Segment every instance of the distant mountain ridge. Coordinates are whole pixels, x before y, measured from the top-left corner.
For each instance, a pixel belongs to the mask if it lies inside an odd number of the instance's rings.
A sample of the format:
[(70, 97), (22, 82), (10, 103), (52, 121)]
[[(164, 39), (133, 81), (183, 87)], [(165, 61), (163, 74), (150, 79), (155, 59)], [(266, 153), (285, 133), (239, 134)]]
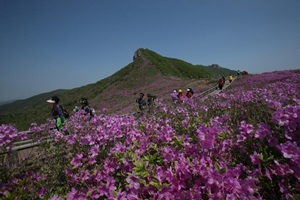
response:
[(216, 84), (217, 77), (221, 75), (227, 76), (232, 74), (236, 75), (236, 71), (224, 68), (214, 65), (210, 66), (194, 65), (179, 59), (164, 57), (151, 50), (140, 48), (134, 54), (133, 61), (112, 75), (95, 83), (72, 89), (65, 90), (61, 89), (37, 95), (24, 100), (20, 100), (4, 105), (0, 106), (0, 124), (13, 124), (20, 130), (27, 130), (32, 122), (44, 123), (47, 118), (51, 118), (51, 107), (45, 101), (55, 94), (62, 100), (59, 102), (71, 111), (77, 103), (78, 99), (82, 97), (88, 98), (90, 105), (98, 111), (104, 108), (108, 109), (108, 113), (123, 114), (134, 112), (135, 108), (135, 100), (139, 92), (150, 93), (168, 100), (170, 92), (174, 89), (181, 89), (186, 90), (186, 88), (191, 87), (198, 93)]
[(13, 102), (18, 100), (16, 99), (12, 100), (10, 100), (0, 101), (0, 106), (6, 104), (12, 103)]

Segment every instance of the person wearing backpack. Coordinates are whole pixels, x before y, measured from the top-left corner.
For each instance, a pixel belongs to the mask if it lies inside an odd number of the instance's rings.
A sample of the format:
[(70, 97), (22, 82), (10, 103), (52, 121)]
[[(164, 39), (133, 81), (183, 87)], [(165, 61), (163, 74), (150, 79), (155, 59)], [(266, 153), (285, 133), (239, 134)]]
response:
[(150, 114), (152, 112), (154, 104), (154, 102), (157, 97), (148, 93), (147, 95), (147, 99), (148, 111)]
[(156, 98), (157, 97), (148, 93), (147, 96), (147, 105), (149, 106), (153, 105), (154, 101)]
[(140, 93), (139, 96), (140, 97), (136, 99), (136, 104), (137, 102), (140, 111), (143, 112), (146, 106), (146, 103), (144, 99), (142, 98), (144, 98), (144, 94), (142, 93)]
[(62, 131), (62, 129), (63, 125), (67, 125), (65, 124), (67, 123), (64, 115), (64, 110), (62, 106), (60, 105), (59, 104), (60, 99), (56, 96), (52, 96), (48, 101), (47, 99), (47, 103), (50, 103), (52, 106), (51, 113), (55, 121), (56, 128), (58, 131)]
[(87, 99), (88, 98), (80, 98), (79, 101), (78, 101), (81, 106), (81, 109), (85, 111), (85, 115), (89, 114), (90, 115), (89, 119), (90, 121), (93, 116), (94, 118), (94, 110), (90, 107), (88, 102)]
[(222, 78), (220, 78), (218, 82), (218, 86), (220, 90), (222, 90), (224, 85), (224, 79)]

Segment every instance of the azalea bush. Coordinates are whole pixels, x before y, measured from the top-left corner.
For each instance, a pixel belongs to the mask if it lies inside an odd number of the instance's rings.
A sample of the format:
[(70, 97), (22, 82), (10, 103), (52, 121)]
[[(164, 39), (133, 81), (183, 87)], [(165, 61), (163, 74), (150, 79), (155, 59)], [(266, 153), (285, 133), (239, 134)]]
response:
[[(157, 99), (155, 107), (150, 113), (146, 113), (138, 118), (131, 116), (107, 115), (101, 112), (90, 120), (84, 113), (78, 112), (69, 119), (67, 128), (62, 133), (49, 128), (54, 126), (53, 121), (42, 125), (32, 124), (31, 131), (35, 133), (35, 140), (41, 142), (36, 154), (13, 166), (14, 173), (1, 174), (0, 196), (5, 199), (168, 199), (299, 199), (300, 183), (300, 70), (269, 73), (243, 77), (232, 83), (231, 89), (215, 95), (187, 100), (182, 104), (165, 103), (164, 99)], [(17, 131), (11, 126), (3, 124), (0, 128), (0, 146), (2, 152), (9, 150), (14, 141)], [(1, 171), (10, 169), (4, 158), (6, 154), (1, 154)], [(45, 141), (40, 138), (50, 137), (52, 141)], [(21, 164), (26, 161), (27, 165)]]

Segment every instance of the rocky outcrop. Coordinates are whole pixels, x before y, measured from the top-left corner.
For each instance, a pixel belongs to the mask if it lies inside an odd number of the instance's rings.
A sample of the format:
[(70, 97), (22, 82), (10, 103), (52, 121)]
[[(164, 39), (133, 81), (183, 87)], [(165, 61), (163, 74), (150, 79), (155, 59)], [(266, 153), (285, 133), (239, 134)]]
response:
[(138, 58), (141, 57), (142, 53), (141, 50), (143, 49), (140, 49), (136, 50), (133, 57), (133, 61), (134, 61)]

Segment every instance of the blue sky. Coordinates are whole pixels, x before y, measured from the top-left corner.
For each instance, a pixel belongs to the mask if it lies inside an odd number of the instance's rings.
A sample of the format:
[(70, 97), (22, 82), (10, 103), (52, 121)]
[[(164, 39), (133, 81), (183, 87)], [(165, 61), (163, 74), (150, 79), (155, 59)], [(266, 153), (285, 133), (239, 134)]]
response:
[(135, 51), (139, 48), (147, 48), (167, 57), (178, 58), (193, 64), (200, 64), (205, 65), (216, 64), (234, 70), (245, 70), (251, 73), (260, 73), (278, 70), (300, 69), (300, 0), (294, 0), (147, 0), (0, 0), (0, 100), (23, 99), (42, 93), (58, 89), (69, 89), (78, 87), (98, 81), (111, 75), (131, 62)]

